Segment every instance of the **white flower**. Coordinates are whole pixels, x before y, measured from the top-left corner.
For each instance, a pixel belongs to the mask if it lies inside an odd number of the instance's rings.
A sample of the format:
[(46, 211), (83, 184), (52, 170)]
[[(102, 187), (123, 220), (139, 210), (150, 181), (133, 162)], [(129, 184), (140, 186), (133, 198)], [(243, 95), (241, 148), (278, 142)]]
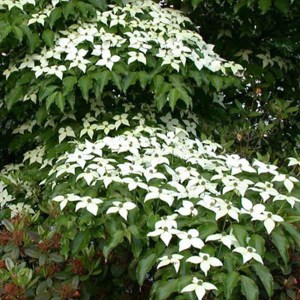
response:
[(227, 155), (226, 162), (227, 166), (231, 169), (232, 175), (234, 175), (243, 172), (243, 171), (251, 173), (255, 173), (256, 172), (254, 168), (250, 166), (250, 164), (246, 159), (242, 158), (235, 154), (231, 155)]
[(195, 264), (200, 264), (200, 268), (205, 274), (206, 277), (208, 272), (211, 266), (216, 267), (221, 266), (223, 265), (221, 261), (218, 259), (214, 257), (211, 257), (209, 254), (200, 252), (198, 256), (192, 256), (187, 259), (186, 262), (189, 262)]
[(76, 205), (75, 211), (76, 211), (82, 208), (86, 208), (88, 211), (94, 215), (97, 215), (98, 209), (98, 204), (102, 203), (104, 202), (100, 199), (96, 198), (92, 198), (88, 196), (84, 196), (86, 197), (81, 197), (79, 201)]
[(160, 236), (160, 237), (165, 244), (167, 246), (168, 246), (174, 234), (178, 234), (179, 231), (177, 229), (166, 226), (162, 228), (159, 228), (153, 231), (148, 233), (147, 236), (152, 237)]
[(161, 53), (161, 56), (163, 59), (162, 65), (169, 65), (173, 68), (174, 68), (178, 73), (180, 69), (180, 65), (181, 61), (177, 59), (177, 60), (171, 55), (173, 54), (167, 53)]
[(128, 118), (128, 114), (124, 114), (120, 115), (116, 115), (112, 118), (117, 122), (115, 122), (115, 126), (116, 130), (118, 129), (121, 124), (123, 124), (127, 126), (131, 126), (130, 125), (127, 118)]
[(83, 126), (84, 124), (84, 128), (83, 128), (80, 133), (80, 137), (81, 137), (87, 133), (90, 138), (91, 139), (92, 139), (94, 135), (94, 131), (97, 129), (99, 129), (99, 126), (95, 124), (90, 124), (88, 121), (84, 121)]
[(241, 202), (243, 208), (241, 209), (241, 213), (246, 214), (248, 214), (252, 216), (252, 218), (257, 218), (255, 217), (259, 216), (264, 213), (265, 209), (265, 206), (262, 204), (257, 204), (253, 205), (253, 204), (250, 200), (246, 198), (242, 198)]
[(130, 56), (128, 60), (128, 64), (130, 64), (134, 62), (134, 61), (138, 61), (146, 65), (146, 59), (145, 55), (141, 52), (130, 51), (129, 53), (128, 51), (128, 55)]
[(263, 261), (261, 257), (257, 252), (255, 248), (249, 246), (247, 247), (238, 247), (233, 250), (233, 252), (236, 252), (241, 254), (243, 258), (243, 263), (245, 263), (252, 259), (253, 259), (263, 264)]
[(84, 144), (85, 149), (85, 153), (90, 154), (94, 154), (100, 157), (102, 156), (102, 150), (105, 144), (100, 141), (93, 143), (87, 140), (85, 140), (85, 146)]
[[(10, 202), (16, 199), (11, 195), (9, 194), (8, 193), (6, 189), (2, 189), (4, 190), (0, 190), (0, 204), (1, 208), (3, 208), (7, 202)], [(0, 183), (1, 184), (1, 181)], [(1, 185), (0, 186), (1, 188)]]
[(94, 48), (91, 54), (96, 56), (100, 56), (100, 55), (105, 57), (110, 56), (110, 50), (109, 50), (111, 45), (110, 42), (111, 41), (106, 41), (101, 45), (94, 45)]
[(189, 232), (179, 232), (177, 235), (180, 240), (179, 245), (179, 250), (180, 252), (190, 248), (192, 246), (198, 249), (201, 249), (204, 245), (204, 244), (200, 237), (199, 239), (199, 234), (198, 230), (194, 229), (191, 229), (187, 231)]
[(220, 205), (216, 211), (216, 220), (217, 220), (226, 215), (228, 215), (232, 218), (239, 222), (239, 215), (240, 211), (238, 208), (234, 207), (232, 203), (228, 202), (224, 202), (220, 204)]
[(190, 167), (178, 167), (174, 170), (176, 171), (181, 182), (183, 182), (187, 179), (192, 179), (190, 178), (196, 177), (196, 179), (199, 175), (198, 171), (194, 168)]
[(156, 178), (157, 179), (166, 179), (165, 175), (163, 173), (159, 172), (154, 168), (150, 167), (152, 168), (147, 168), (144, 173), (145, 174), (143, 174), (147, 181), (148, 182), (152, 179)]
[(219, 241), (230, 249), (232, 245), (236, 246), (238, 243), (237, 239), (235, 237), (232, 233), (231, 231), (229, 235), (228, 235), (224, 232), (221, 234), (215, 234), (211, 235), (206, 238), (205, 242), (210, 241)]
[(289, 157), (291, 158), (288, 158), (289, 161), (288, 166), (300, 166), (300, 160), (299, 160), (295, 158)]
[(99, 130), (103, 130), (106, 135), (108, 135), (108, 134), (110, 131), (115, 129), (115, 125), (114, 124), (110, 124), (106, 121), (104, 121), (100, 126), (99, 124), (97, 129)]
[(295, 207), (294, 206), (296, 202), (300, 202), (300, 199), (297, 198), (292, 196), (288, 196), (280, 194), (276, 195), (273, 199), (273, 201), (280, 201), (284, 200), (288, 202), (291, 206), (291, 207)]
[(23, 203), (17, 203), (19, 204), (8, 205), (8, 207), (11, 211), (11, 218), (14, 218), (15, 216), (24, 214), (26, 212), (32, 214), (34, 214), (34, 210), (32, 209), (30, 205)]
[(63, 72), (67, 70), (67, 69), (64, 65), (60, 65), (60, 66), (55, 65), (55, 66), (48, 67), (47, 72), (47, 74), (51, 75), (55, 75), (56, 76), (60, 79), (62, 80), (63, 74)]
[(258, 169), (258, 174), (267, 173), (274, 174), (272, 175), (276, 175), (279, 173), (275, 170), (279, 167), (273, 165), (267, 164), (266, 164), (255, 159), (253, 165), (257, 167)]
[(109, 208), (106, 212), (106, 214), (117, 213), (119, 213), (121, 217), (127, 220), (128, 212), (136, 207), (136, 204), (133, 203), (129, 201), (125, 202), (115, 201), (113, 201), (113, 205), (115, 206)]
[(83, 49), (79, 49), (75, 56), (75, 53), (73, 58), (73, 55), (67, 55), (66, 59), (72, 60), (69, 67), (71, 69), (74, 67), (78, 67), (84, 74), (86, 71), (87, 66), (86, 65), (90, 63), (90, 61), (84, 58), (88, 51)]
[(77, 195), (73, 194), (69, 194), (65, 195), (59, 195), (53, 198), (52, 200), (60, 203), (60, 209), (63, 210), (69, 201), (80, 201), (81, 198)]
[(124, 28), (126, 25), (125, 19), (126, 15), (126, 14), (121, 15), (117, 15), (111, 14), (111, 20), (109, 28), (110, 27), (111, 27), (115, 26), (119, 24), (123, 26)]
[(35, 23), (40, 23), (40, 24), (44, 25), (45, 18), (46, 18), (48, 17), (44, 14), (33, 14), (31, 19), (28, 22), (28, 26)]
[[(91, 185), (91, 184), (94, 180), (99, 178), (99, 175), (104, 175), (105, 171), (105, 170), (102, 166), (102, 168), (97, 165), (93, 164), (91, 164), (82, 172), (76, 177), (76, 181), (77, 181), (82, 178), (86, 181), (87, 185)], [(95, 166), (93, 169), (93, 165)]]
[(170, 228), (174, 228), (177, 229), (177, 224), (176, 219), (178, 215), (176, 214), (171, 214), (173, 215), (169, 215), (161, 217), (161, 220), (157, 221), (155, 224), (155, 229), (158, 229), (166, 227)]
[(294, 182), (295, 183), (300, 181), (294, 177), (287, 175), (282, 174), (278, 174), (273, 178), (272, 182), (283, 182), (284, 186), (285, 186), (289, 193), (293, 190), (294, 186)]
[[(252, 181), (246, 179), (242, 180), (240, 180), (237, 178), (233, 176), (227, 176), (223, 178), (222, 179), (222, 183), (223, 181), (224, 187), (222, 193), (225, 194), (228, 192), (233, 190), (238, 192), (241, 196), (245, 196), (244, 195), (250, 185), (254, 184), (253, 183)], [(214, 176), (215, 178), (217, 177), (215, 176)]]
[(128, 177), (124, 178), (122, 178), (122, 182), (125, 182), (128, 186), (128, 190), (130, 191), (134, 190), (138, 187), (144, 189), (144, 190), (148, 190), (148, 185), (143, 182), (139, 177), (132, 178)]
[(217, 290), (216, 286), (212, 284), (207, 282), (203, 282), (203, 281), (195, 277), (193, 277), (192, 283), (188, 285), (180, 291), (182, 292), (180, 293), (190, 292), (194, 291), (196, 294), (198, 300), (202, 300), (206, 293), (206, 291), (213, 290)]
[(180, 266), (180, 261), (183, 257), (182, 255), (178, 254), (174, 254), (170, 255), (167, 255), (160, 258), (159, 257), (160, 262), (157, 267), (158, 270), (160, 268), (166, 266), (170, 264), (173, 264), (174, 268), (176, 272), (177, 273), (178, 273)]
[(94, 156), (90, 154), (86, 151), (81, 151), (77, 149), (76, 149), (74, 153), (69, 154), (67, 159), (66, 162), (72, 162), (77, 163), (83, 169), (87, 161), (91, 160), (95, 157)]
[(191, 201), (183, 200), (182, 203), (183, 207), (182, 207), (177, 210), (176, 210), (180, 215), (185, 216), (190, 216), (188, 215), (196, 216), (198, 215), (198, 211), (195, 207), (193, 203)]
[(269, 234), (272, 232), (275, 227), (276, 223), (274, 222), (283, 222), (284, 220), (281, 216), (274, 214), (268, 211), (264, 211), (262, 214), (254, 216), (252, 219), (253, 220), (258, 220), (263, 221), (264, 226)]
[(59, 134), (59, 143), (60, 143), (67, 137), (74, 137), (74, 138), (76, 137), (74, 132), (72, 128), (69, 126), (68, 126), (64, 128), (60, 128), (58, 132)]
[(14, 72), (18, 71), (18, 70), (15, 65), (13, 65), (11, 66), (3, 72), (3, 74), (6, 78), (7, 80), (9, 76)]
[(174, 197), (171, 195), (171, 191), (168, 190), (150, 186), (149, 189), (149, 193), (146, 195), (144, 200), (145, 202), (152, 199), (159, 199), (165, 202), (171, 207), (174, 201)]
[(268, 200), (270, 197), (271, 196), (275, 196), (278, 194), (277, 190), (273, 188), (273, 184), (269, 182), (261, 183), (263, 182), (259, 182), (255, 184), (254, 187), (250, 188), (252, 190), (259, 192), (260, 195), (264, 201), (264, 202)]
[(102, 59), (98, 60), (96, 63), (96, 65), (102, 66), (106, 66), (109, 70), (113, 70), (112, 69), (115, 63), (119, 61), (121, 58), (120, 56), (116, 55), (111, 56), (111, 55), (110, 51), (108, 54), (108, 52), (104, 54), (102, 54)]

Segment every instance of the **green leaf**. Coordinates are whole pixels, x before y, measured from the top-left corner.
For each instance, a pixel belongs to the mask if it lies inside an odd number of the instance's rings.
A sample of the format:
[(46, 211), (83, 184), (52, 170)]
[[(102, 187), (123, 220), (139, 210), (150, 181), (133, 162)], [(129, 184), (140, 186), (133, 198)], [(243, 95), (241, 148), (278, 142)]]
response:
[(278, 250), (285, 264), (289, 263), (288, 262), (288, 248), (289, 246), (288, 241), (284, 235), (284, 234), (281, 229), (277, 228), (273, 230), (271, 236), (272, 237), (272, 241)]
[(49, 258), (53, 261), (57, 263), (61, 263), (64, 262), (64, 259), (62, 255), (58, 253), (50, 253)]
[(49, 46), (50, 48), (54, 47), (54, 32), (52, 30), (48, 29), (47, 29), (42, 33), (42, 37), (48, 47)]
[(22, 99), (23, 95), (23, 87), (21, 86), (17, 86), (13, 89), (12, 89), (6, 98), (6, 102), (8, 110), (10, 110), (15, 103)]
[(55, 97), (55, 102), (58, 107), (61, 111), (62, 112), (64, 111), (65, 101), (65, 99), (62, 93), (60, 92), (58, 92), (57, 95), (56, 99)]
[(259, 255), (260, 253), (261, 257), (265, 252), (265, 242), (264, 238), (259, 235), (255, 234), (253, 234), (249, 242), (249, 246), (250, 246), (256, 249)]
[(88, 75), (92, 78), (95, 79), (99, 86), (99, 92), (101, 95), (103, 91), (105, 86), (109, 81), (111, 77), (111, 72), (108, 70), (106, 70), (102, 72), (97, 71), (90, 74)]
[(116, 72), (111, 72), (112, 76), (112, 79), (116, 86), (119, 90), (120, 91), (122, 91), (122, 77)]
[(156, 292), (156, 300), (164, 300), (169, 299), (170, 295), (173, 293), (178, 291), (178, 279), (172, 279), (170, 280), (161, 282), (160, 284), (159, 282)]
[(284, 229), (293, 239), (297, 245), (300, 250), (300, 233), (296, 228), (296, 227), (291, 224), (284, 222), (282, 222), (281, 225)]
[(192, 0), (192, 4), (194, 11), (196, 9), (201, 2), (203, 2), (203, 0)]
[(48, 112), (50, 107), (56, 100), (56, 98), (59, 92), (55, 92), (49, 96), (48, 98), (47, 96), (46, 103), (46, 108)]
[(73, 91), (74, 87), (74, 86), (77, 82), (77, 78), (74, 76), (67, 76), (69, 77), (64, 77), (63, 80), (63, 89), (64, 95), (66, 95)]
[(109, 241), (108, 244), (103, 247), (103, 253), (106, 258), (107, 258), (112, 250), (123, 241), (125, 233), (123, 230), (118, 230), (114, 232), (113, 235)]
[(140, 260), (137, 267), (137, 280), (139, 285), (142, 286), (147, 273), (150, 271), (156, 262), (157, 260), (156, 254), (152, 252), (149, 253), (141, 259)]
[(216, 88), (217, 91), (220, 91), (223, 86), (223, 80), (220, 76), (214, 75), (210, 75), (210, 78), (212, 86)]
[(259, 7), (261, 10), (263, 14), (267, 12), (269, 9), (271, 5), (271, 0), (259, 0), (258, 3)]
[(138, 77), (142, 88), (144, 89), (151, 78), (151, 76), (145, 71), (142, 71), (138, 72)]
[(244, 227), (245, 226), (239, 225), (234, 225), (232, 226), (233, 230), (233, 233), (236, 238), (240, 244), (241, 246), (245, 247), (246, 245), (246, 239), (248, 236), (248, 234)]
[(20, 42), (22, 42), (23, 37), (23, 33), (21, 29), (19, 27), (15, 26), (13, 26), (12, 32), (13, 32), (15, 36), (18, 40)]
[(154, 89), (156, 93), (160, 93), (160, 91), (164, 83), (164, 79), (163, 76), (159, 75), (157, 75), (153, 77)]
[(180, 96), (180, 95), (177, 89), (175, 88), (171, 89), (171, 90), (168, 95), (168, 99), (170, 104), (171, 109), (174, 110), (176, 103)]
[(240, 276), (241, 282), (241, 289), (242, 293), (247, 299), (248, 300), (257, 300), (259, 295), (259, 290), (257, 286), (253, 280), (250, 278), (242, 275)]
[(283, 14), (287, 14), (289, 10), (290, 2), (290, 0), (275, 0), (275, 3), (274, 3), (277, 9), (283, 13)]
[(5, 264), (8, 271), (11, 271), (14, 267), (14, 263), (11, 258), (7, 257), (6, 259), (5, 257)]
[(56, 22), (62, 15), (62, 8), (60, 7), (56, 7), (55, 9), (51, 11), (50, 18), (50, 27), (52, 28), (53, 26)]
[(186, 87), (187, 87), (186, 83), (183, 82), (183, 80), (182, 76), (176, 74), (174, 75), (169, 76), (169, 78), (171, 82), (178, 91), (180, 95), (180, 97), (185, 103), (188, 107), (191, 106), (192, 102), (192, 98), (190, 97)]
[(22, 31), (26, 36), (27, 45), (29, 49), (29, 52), (32, 54), (38, 46), (39, 44), (39, 38), (37, 34), (32, 33), (32, 32), (29, 27), (25, 25), (21, 25), (21, 27), (20, 27)]
[(73, 241), (72, 242), (72, 253), (76, 253), (83, 249), (87, 246), (90, 241), (91, 237), (91, 235), (90, 231), (86, 230), (87, 231), (81, 231), (77, 233)]
[(92, 87), (93, 81), (89, 77), (85, 75), (80, 78), (78, 82), (78, 85), (82, 93), (84, 99), (87, 100), (88, 100), (89, 95), (89, 91)]
[(256, 263), (252, 265), (252, 269), (253, 268), (263, 284), (267, 292), (269, 297), (271, 298), (273, 294), (274, 290), (274, 285), (273, 278), (268, 268), (259, 263)]
[(59, 88), (58, 86), (50, 85), (43, 85), (42, 88), (39, 93), (39, 98), (38, 96), (39, 101), (41, 101), (45, 99), (47, 97), (52, 94)]
[(13, 224), (13, 222), (12, 224), (9, 220), (5, 219), (1, 221), (3, 222), (2, 223), (8, 231), (13, 232), (14, 232), (15, 228)]
[(0, 42), (1, 42), (8, 36), (12, 29), (12, 27), (11, 26), (7, 26), (3, 28), (1, 28), (0, 35)]
[(239, 273), (233, 271), (228, 274), (224, 283), (224, 287), (225, 295), (226, 299), (230, 299), (233, 291), (234, 289), (237, 285), (240, 279), (240, 277)]
[(35, 246), (29, 246), (29, 247), (24, 249), (24, 252), (27, 256), (38, 259), (40, 255), (40, 253), (39, 249)]
[(200, 225), (198, 229), (200, 234), (201, 239), (206, 239), (209, 235), (214, 234), (217, 230), (218, 232), (218, 227), (215, 221), (210, 223), (205, 223)]
[(130, 72), (125, 78), (123, 85), (123, 92), (126, 93), (126, 92), (129, 87), (130, 86), (134, 85), (138, 79), (138, 72)]

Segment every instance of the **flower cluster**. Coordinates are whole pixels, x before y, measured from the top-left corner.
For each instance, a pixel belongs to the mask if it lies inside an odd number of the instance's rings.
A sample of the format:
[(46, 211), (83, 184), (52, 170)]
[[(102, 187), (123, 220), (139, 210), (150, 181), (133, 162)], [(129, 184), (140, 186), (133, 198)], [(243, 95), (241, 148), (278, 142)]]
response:
[[(240, 265), (252, 263), (264, 264), (265, 253), (256, 247), (252, 240), (252, 234), (269, 235), (284, 222), (289, 210), (296, 207), (300, 199), (296, 197), (296, 192), (299, 188), (299, 180), (291, 175), (282, 174), (276, 166), (256, 160), (252, 163), (236, 154), (226, 154), (220, 145), (209, 140), (201, 140), (196, 136), (197, 120), (193, 113), (181, 112), (182, 122), (170, 113), (157, 115), (151, 105), (143, 104), (138, 112), (132, 103), (125, 103), (119, 111), (113, 114), (102, 102), (93, 100), (91, 104), (92, 110), (82, 119), (81, 126), (72, 127), (72, 120), (76, 119), (75, 115), (70, 115), (64, 119), (53, 118), (46, 121), (44, 126), (54, 131), (57, 144), (68, 150), (53, 158), (48, 152), (47, 142), (24, 154), (24, 163), (16, 166), (7, 166), (2, 171), (2, 176), (16, 185), (18, 179), (14, 178), (23, 168), (35, 168), (44, 174), (39, 183), (53, 203), (58, 203), (62, 213), (70, 214), (91, 213), (94, 218), (102, 218), (108, 221), (116, 218), (125, 228), (133, 224), (139, 216), (145, 215), (154, 222), (143, 223), (144, 234), (155, 244), (162, 244), (163, 250), (157, 260), (157, 269), (167, 268), (170, 264), (175, 272), (174, 276), (180, 276), (182, 265), (189, 266), (195, 276), (192, 283), (181, 289), (182, 293), (195, 291), (198, 299), (202, 299), (207, 291), (216, 290), (216, 286), (202, 280), (210, 280), (211, 276), (217, 269), (224, 268), (224, 252), (233, 255)], [(12, 186), (2, 183), (0, 191), (0, 204), (2, 208), (16, 209), (10, 204), (19, 200), (20, 194), (14, 194)], [(236, 228), (246, 226), (246, 236), (242, 238)], [(26, 125), (20, 125), (20, 129), (14, 132), (23, 135)], [(26, 193), (23, 208), (32, 195)], [(211, 223), (209, 230), (203, 233), (203, 226)], [(295, 165), (298, 161), (290, 158), (290, 164)], [(30, 212), (36, 208), (28, 206)], [(221, 250), (223, 255), (219, 256)]]
[[(123, 7), (110, 5), (110, 10), (103, 12), (98, 11), (93, 20), (85, 21), (80, 21), (71, 25), (66, 30), (62, 30), (54, 37), (53, 48), (44, 47), (40, 53), (28, 54), (16, 65), (11, 66), (3, 74), (8, 78), (12, 72), (20, 71), (26, 68), (34, 72), (36, 78), (45, 75), (55, 76), (61, 79), (71, 73), (72, 68), (78, 69), (85, 74), (91, 66), (104, 67), (112, 70), (118, 62), (125, 62), (130, 65), (136, 65), (153, 67), (158, 64), (162, 66), (166, 65), (178, 72), (188, 63), (192, 65), (198, 70), (205, 68), (213, 72), (221, 71), (226, 74), (226, 69), (230, 69), (235, 74), (242, 70), (241, 66), (220, 58), (213, 50), (213, 45), (206, 44), (198, 34), (183, 27), (191, 21), (179, 12), (172, 10), (172, 12), (151, 1), (133, 1)], [(32, 27), (36, 23), (43, 25), (49, 21), (50, 15), (55, 8), (56, 2), (48, 5), (43, 10), (31, 15), (27, 24)], [(34, 1), (10, 1), (4, 0), (1, 8), (10, 9), (14, 6), (21, 8), (28, 3), (34, 5)], [(157, 63), (152, 59), (156, 59)]]

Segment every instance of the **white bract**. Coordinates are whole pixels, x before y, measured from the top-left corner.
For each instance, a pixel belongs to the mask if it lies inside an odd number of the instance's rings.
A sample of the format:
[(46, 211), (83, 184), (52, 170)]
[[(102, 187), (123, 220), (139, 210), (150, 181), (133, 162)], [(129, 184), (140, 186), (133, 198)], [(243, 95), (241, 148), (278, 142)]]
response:
[(159, 259), (160, 261), (158, 265), (157, 264), (157, 269), (168, 265), (171, 264), (173, 265), (176, 272), (177, 273), (178, 273), (180, 266), (180, 260), (184, 257), (181, 255), (177, 254), (173, 254), (171, 255), (167, 255), (160, 258)]
[(115, 206), (110, 207), (106, 212), (106, 214), (117, 213), (119, 213), (120, 216), (126, 220), (127, 220), (128, 215), (128, 211), (129, 211), (135, 208), (136, 206), (137, 205), (129, 201), (125, 202), (115, 201), (113, 201), (113, 205)]
[(204, 272), (205, 276), (207, 276), (207, 272), (209, 271), (211, 266), (215, 267), (219, 267), (223, 265), (221, 261), (215, 257), (211, 257), (208, 253), (204, 253), (200, 252), (198, 256), (193, 256), (189, 257), (186, 261), (194, 264), (200, 264), (200, 269)]
[(202, 240), (199, 236), (199, 234), (198, 230), (194, 229), (191, 229), (187, 231), (189, 232), (178, 232), (177, 235), (180, 240), (179, 245), (179, 250), (180, 252), (190, 248), (193, 247), (199, 249), (201, 249), (204, 245), (203, 241)]
[(100, 199), (96, 198), (92, 198), (88, 196), (86, 196), (80, 198), (79, 202), (77, 202), (75, 210), (77, 210), (76, 211), (80, 209), (85, 208), (91, 213), (96, 216), (98, 211), (98, 204), (100, 204), (104, 202)]
[(263, 264), (263, 261), (261, 257), (257, 252), (255, 248), (249, 246), (247, 247), (238, 247), (233, 250), (233, 252), (236, 252), (242, 255), (243, 261), (244, 264), (252, 259), (253, 259)]
[(208, 282), (203, 282), (203, 280), (201, 280), (195, 277), (193, 277), (192, 283), (186, 286), (186, 287), (181, 290), (181, 293), (192, 292), (194, 291), (196, 294), (198, 300), (202, 300), (205, 295), (207, 291), (213, 290), (217, 290), (217, 287), (214, 285)]

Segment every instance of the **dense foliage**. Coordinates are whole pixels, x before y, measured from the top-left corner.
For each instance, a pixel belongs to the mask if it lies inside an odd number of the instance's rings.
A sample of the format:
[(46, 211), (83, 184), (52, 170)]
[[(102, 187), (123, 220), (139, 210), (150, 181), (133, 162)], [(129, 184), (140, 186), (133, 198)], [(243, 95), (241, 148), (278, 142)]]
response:
[[(0, 299), (243, 299), (297, 299), (297, 265), (300, 235), (295, 225), (300, 219), (299, 159), (296, 152), (299, 130), (296, 81), (297, 43), (289, 44), (294, 38), (297, 3), (281, 6), (285, 1), (242, 1), (237, 6), (234, 1), (171, 1), (159, 4), (149, 1), (67, 1), (1, 0), (0, 5), (1, 92), (0, 97), (0, 167)], [(283, 21), (288, 36), (279, 43), (273, 39), (255, 44), (255, 39), (266, 31), (274, 17), (274, 36), (283, 29), (275, 27)], [(178, 11), (174, 7), (183, 10), (192, 20)], [(280, 164), (267, 162), (279, 158)]]
[(174, 0), (167, 0), (168, 4), (185, 11), (198, 28), (205, 41), (215, 44), (217, 52), (223, 57), (241, 63), (245, 69), (244, 89), (240, 89), (238, 93), (234, 92), (224, 94), (223, 102), (225, 109), (210, 105), (211, 100), (199, 102), (205, 104), (198, 109), (203, 121), (202, 132), (206, 132), (223, 143), (228, 143), (228, 148), (238, 151), (241, 155), (256, 157), (258, 151), (272, 161), (276, 159), (283, 160), (286, 156), (297, 155), (300, 145), (299, 101), (300, 97), (299, 87), (300, 81), (299, 65), (300, 37), (299, 26), (300, 2), (289, 0), (244, 0), (240, 1), (226, 0), (186, 0), (182, 1)]

